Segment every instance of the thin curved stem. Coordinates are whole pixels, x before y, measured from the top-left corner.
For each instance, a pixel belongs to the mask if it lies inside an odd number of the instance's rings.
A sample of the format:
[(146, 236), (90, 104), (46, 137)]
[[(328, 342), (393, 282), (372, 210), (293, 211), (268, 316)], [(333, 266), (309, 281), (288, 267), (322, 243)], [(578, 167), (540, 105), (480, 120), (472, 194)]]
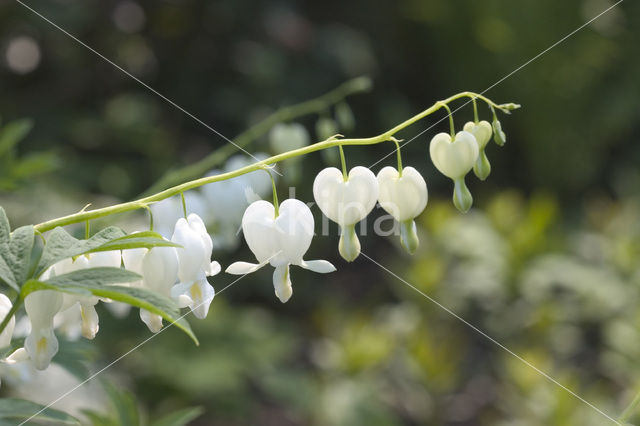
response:
[(451, 139), (455, 139), (455, 126), (451, 110), (447, 104), (443, 104), (443, 106), (446, 110), (448, 114), (449, 123), (450, 127), (450, 131)]
[(474, 115), (474, 122), (476, 125), (479, 121), (479, 118), (477, 106), (477, 102), (475, 97), (473, 98), (472, 99)]
[(228, 144), (223, 146), (197, 162), (181, 168), (169, 171), (141, 195), (147, 196), (188, 180), (200, 177), (212, 169), (220, 165), (240, 148), (244, 148), (252, 142), (267, 133), (275, 124), (285, 121), (293, 120), (297, 118), (311, 114), (320, 114), (332, 106), (342, 101), (347, 97), (355, 94), (364, 93), (371, 89), (372, 83), (370, 77), (362, 76), (348, 81), (319, 97), (293, 105), (281, 108), (260, 122), (241, 133), (233, 139), (234, 145)]
[(477, 97), (492, 106), (504, 112), (508, 112), (520, 106), (515, 104), (503, 104), (499, 105), (480, 95), (470, 92), (462, 92), (443, 101), (439, 101), (429, 108), (380, 135), (367, 138), (361, 138), (339, 139), (335, 137), (300, 148), (273, 156), (230, 172), (205, 177), (189, 181), (172, 187), (152, 195), (132, 201), (110, 206), (104, 208), (80, 212), (51, 220), (35, 225), (35, 229), (40, 232), (45, 232), (59, 226), (64, 226), (84, 221), (144, 208), (154, 203), (203, 185), (229, 179), (257, 170), (262, 169), (269, 165), (288, 159), (293, 158), (340, 145), (346, 146), (351, 145), (372, 145), (392, 140), (394, 134), (442, 108), (446, 104), (463, 97)]
[(344, 151), (342, 145), (338, 145), (340, 154), (342, 172), (344, 181), (347, 181), (348, 177), (348, 172), (347, 172), (345, 156)]
[(396, 147), (397, 157), (397, 164), (398, 176), (401, 177), (403, 168), (401, 154), (401, 147), (398, 139), (392, 137), (391, 140), (395, 143)]

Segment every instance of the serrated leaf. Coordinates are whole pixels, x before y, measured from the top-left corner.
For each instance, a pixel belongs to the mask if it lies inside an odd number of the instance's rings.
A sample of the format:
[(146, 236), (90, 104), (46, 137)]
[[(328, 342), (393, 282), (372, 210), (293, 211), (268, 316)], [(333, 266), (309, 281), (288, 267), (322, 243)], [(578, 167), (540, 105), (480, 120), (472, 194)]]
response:
[(10, 245), (11, 239), (9, 222), (4, 209), (0, 206), (0, 279), (15, 290), (19, 291), (19, 287), (9, 262), (6, 260), (11, 256)]
[(7, 264), (11, 269), (15, 280), (18, 285), (22, 283), (26, 280), (31, 258), (31, 253), (34, 243), (34, 227), (30, 225), (15, 229), (11, 235), (8, 253), (1, 253)]
[(34, 273), (34, 277), (38, 278), (47, 268), (64, 259), (80, 255), (88, 252), (114, 239), (124, 236), (124, 231), (115, 227), (110, 227), (103, 229), (87, 240), (79, 240), (73, 237), (62, 228), (58, 227), (51, 231), (48, 238), (39, 263)]
[(22, 119), (13, 121), (5, 125), (0, 131), (0, 156), (3, 155), (24, 139), (26, 135), (30, 132), (33, 126), (33, 120), (29, 119)]
[(29, 420), (55, 422), (55, 424), (76, 425), (80, 425), (79, 420), (72, 416), (61, 411), (46, 407), (40, 404), (26, 400), (10, 398), (2, 398), (0, 401), (0, 419), (13, 419), (22, 421)]
[(203, 414), (205, 410), (201, 407), (192, 407), (173, 412), (158, 419), (153, 422), (154, 426), (187, 426), (190, 422)]
[(140, 276), (132, 272), (116, 268), (92, 268), (75, 271), (52, 278), (46, 281), (29, 280), (22, 288), (22, 297), (34, 291), (48, 289), (74, 294), (88, 295), (89, 293), (99, 297), (108, 298), (112, 300), (122, 302), (144, 309), (161, 316), (169, 323), (173, 323), (184, 332), (198, 345), (198, 341), (186, 320), (181, 317), (179, 309), (172, 300), (149, 290), (142, 288), (105, 284), (129, 282), (139, 280)]

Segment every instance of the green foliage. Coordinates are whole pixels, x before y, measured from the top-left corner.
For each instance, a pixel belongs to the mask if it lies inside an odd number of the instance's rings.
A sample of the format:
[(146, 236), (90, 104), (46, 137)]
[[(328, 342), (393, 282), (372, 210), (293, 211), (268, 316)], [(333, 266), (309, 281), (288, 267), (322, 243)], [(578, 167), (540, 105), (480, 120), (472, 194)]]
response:
[(29, 119), (20, 119), (8, 123), (0, 128), (0, 189), (9, 190), (14, 189), (25, 179), (46, 173), (56, 168), (58, 164), (58, 159), (52, 152), (46, 152), (30, 153), (22, 157), (16, 155), (16, 146), (24, 140), (33, 127), (33, 120)]
[(152, 231), (145, 231), (127, 235), (113, 239), (97, 247), (84, 253), (91, 253), (103, 251), (118, 250), (124, 250), (138, 248), (169, 247), (181, 247), (180, 245), (167, 240), (157, 233)]
[[(50, 408), (45, 408), (45, 406), (26, 400), (10, 398), (2, 398), (0, 401), (0, 425), (4, 421), (23, 421), (32, 416), (34, 421), (46, 422), (50, 422), (54, 424), (65, 425), (80, 425), (79, 420), (61, 411)], [(42, 412), (35, 414), (42, 410)], [(13, 422), (9, 424), (15, 424)]]

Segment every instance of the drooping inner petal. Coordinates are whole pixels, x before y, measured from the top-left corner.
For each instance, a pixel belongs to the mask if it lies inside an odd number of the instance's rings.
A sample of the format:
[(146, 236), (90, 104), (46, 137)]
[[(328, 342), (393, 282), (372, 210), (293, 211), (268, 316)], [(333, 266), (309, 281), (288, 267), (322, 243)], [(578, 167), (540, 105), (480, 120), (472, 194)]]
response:
[(289, 269), (289, 265), (287, 264), (285, 265), (277, 266), (274, 271), (273, 276), (273, 281), (275, 293), (279, 300), (283, 303), (287, 302), (292, 295), (292, 284), (290, 280)]

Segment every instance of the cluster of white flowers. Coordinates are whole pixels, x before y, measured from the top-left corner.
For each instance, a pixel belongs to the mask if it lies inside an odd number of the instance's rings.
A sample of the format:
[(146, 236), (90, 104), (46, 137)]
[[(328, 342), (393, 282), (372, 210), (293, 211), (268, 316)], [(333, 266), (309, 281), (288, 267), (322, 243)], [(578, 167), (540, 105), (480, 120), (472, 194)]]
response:
[(453, 202), (460, 211), (467, 212), (471, 207), (473, 199), (465, 183), (465, 176), (473, 169), (476, 176), (483, 181), (487, 178), (491, 170), (490, 164), (485, 153), (485, 148), (493, 135), (497, 145), (503, 145), (506, 139), (505, 135), (498, 120), (494, 118), (493, 125), (486, 121), (468, 122), (464, 125), (463, 130), (453, 136), (447, 133), (439, 133), (432, 138), (430, 145), (430, 154), (433, 164), (441, 173), (454, 181)]
[[(181, 247), (169, 247), (139, 248), (120, 251), (107, 251), (82, 255), (76, 258), (65, 259), (53, 265), (43, 273), (42, 280), (82, 269), (100, 267), (123, 267), (139, 274), (143, 279), (133, 283), (119, 284), (143, 288), (173, 299), (179, 307), (189, 307), (197, 318), (204, 319), (216, 292), (206, 278), (220, 272), (220, 264), (211, 260), (213, 244), (202, 220), (196, 213), (177, 220), (171, 241)], [(88, 339), (93, 339), (99, 331), (99, 320), (95, 305), (101, 301), (111, 305), (113, 301), (92, 296), (79, 296), (51, 290), (38, 290), (27, 295), (24, 302), (29, 325), (24, 345), (2, 361), (9, 364), (28, 361), (38, 370), (46, 369), (58, 350), (58, 341), (54, 332), (57, 327), (69, 340), (75, 340), (81, 335)], [(152, 332), (157, 333), (163, 327), (162, 316), (140, 309), (140, 317)], [(15, 318), (13, 318), (0, 336), (0, 347), (8, 346), (14, 331)], [(4, 317), (11, 308), (11, 301), (0, 293), (0, 316)]]

